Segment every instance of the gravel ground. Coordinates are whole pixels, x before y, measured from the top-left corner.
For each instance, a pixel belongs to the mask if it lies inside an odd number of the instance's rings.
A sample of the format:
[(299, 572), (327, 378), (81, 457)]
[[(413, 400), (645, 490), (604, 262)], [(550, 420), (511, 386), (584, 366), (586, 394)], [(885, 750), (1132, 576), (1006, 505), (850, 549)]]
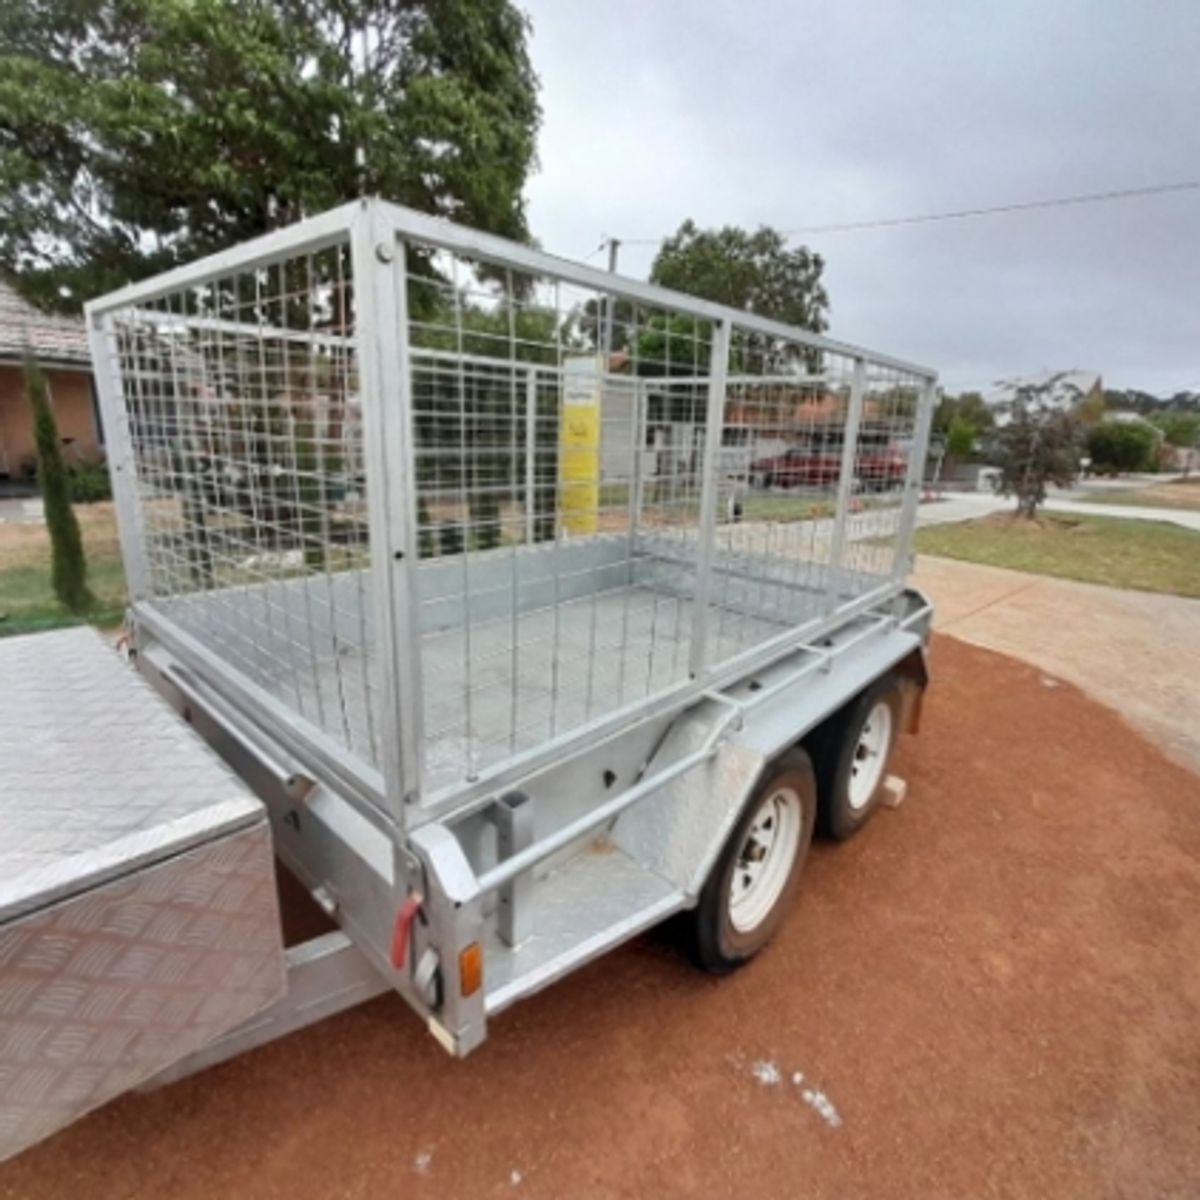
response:
[(0, 1196), (23, 1200), (122, 1197), (609, 1197), (1080, 1197), (1195, 1197), (1200, 1164), (1200, 780), (1169, 761), (1110, 712), (1066, 684), (1048, 686), (1040, 669), (941, 636), (922, 736), (904, 741), (898, 766), (910, 782), (909, 798), (847, 846), (816, 846), (793, 915), (771, 947), (743, 972), (721, 981), (693, 972), (661, 934), (642, 939), (513, 1010), (495, 1023), (489, 1043), (465, 1062), (449, 1061), (399, 1002), (390, 996), (160, 1092), (124, 1098), (0, 1169)]

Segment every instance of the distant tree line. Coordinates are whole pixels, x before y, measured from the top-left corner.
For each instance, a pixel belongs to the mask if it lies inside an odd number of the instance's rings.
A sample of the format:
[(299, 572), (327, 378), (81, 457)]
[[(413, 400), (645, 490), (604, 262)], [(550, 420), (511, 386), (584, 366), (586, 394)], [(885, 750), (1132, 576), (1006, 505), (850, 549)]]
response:
[(1104, 393), (1105, 405), (1108, 410), (1134, 412), (1144, 416), (1160, 415), (1175, 412), (1200, 414), (1200, 392), (1180, 391), (1167, 398), (1161, 397), (1136, 389), (1126, 389), (1122, 390), (1106, 389)]

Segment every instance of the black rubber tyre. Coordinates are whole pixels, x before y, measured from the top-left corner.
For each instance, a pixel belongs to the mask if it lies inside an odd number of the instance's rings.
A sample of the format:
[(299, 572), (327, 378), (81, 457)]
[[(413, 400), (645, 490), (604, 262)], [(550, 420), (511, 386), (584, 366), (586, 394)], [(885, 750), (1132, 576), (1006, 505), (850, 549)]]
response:
[[(709, 876), (692, 917), (691, 952), (698, 965), (715, 974), (727, 974), (754, 956), (769, 940), (785, 916), (797, 886), (811, 841), (816, 820), (817, 788), (813, 768), (807, 753), (797, 748), (775, 762), (746, 805)], [(795, 797), (799, 827), (794, 854), (783, 883), (768, 910), (749, 928), (738, 928), (733, 919), (731, 889), (735, 872), (743, 862), (743, 852), (747, 850), (750, 833), (765, 803), (783, 791)]]
[[(902, 707), (898, 681), (890, 672), (867, 688), (823, 729), (813, 746), (819, 795), (820, 826), (823, 833), (836, 840), (846, 841), (864, 826), (878, 806), (887, 774), (887, 767), (898, 736)], [(873, 752), (864, 749), (864, 737), (869, 737), (868, 723), (880, 705), (886, 706), (889, 716), (884, 744)], [(878, 770), (877, 782), (869, 795), (852, 803), (852, 785), (860, 771)], [(869, 760), (882, 757), (882, 766)]]

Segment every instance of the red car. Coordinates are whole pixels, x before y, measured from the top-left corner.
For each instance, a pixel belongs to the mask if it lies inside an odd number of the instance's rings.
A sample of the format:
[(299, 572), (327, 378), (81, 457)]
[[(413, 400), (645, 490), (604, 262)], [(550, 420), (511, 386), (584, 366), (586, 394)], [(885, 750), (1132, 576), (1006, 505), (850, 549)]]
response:
[[(780, 454), (753, 461), (750, 465), (750, 483), (766, 488), (810, 487), (815, 488), (831, 488), (837, 485), (841, 470), (843, 439), (839, 431), (790, 446)], [(855, 464), (856, 490), (889, 490), (903, 485), (908, 465), (905, 455), (887, 436), (862, 433), (860, 437)]]

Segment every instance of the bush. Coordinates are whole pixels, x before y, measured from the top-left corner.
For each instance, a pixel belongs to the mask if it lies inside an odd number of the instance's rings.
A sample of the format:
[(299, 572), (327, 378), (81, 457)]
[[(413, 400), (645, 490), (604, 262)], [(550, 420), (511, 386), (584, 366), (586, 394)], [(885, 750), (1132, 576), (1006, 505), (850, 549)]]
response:
[(417, 514), (419, 557), (423, 559), (434, 557), (438, 554), (438, 531), (433, 527), (427, 502), (424, 496), (419, 496), (417, 502)]
[[(111, 480), (107, 466), (102, 456), (64, 464), (71, 501), (76, 504), (87, 504), (112, 500)], [(29, 456), (18, 463), (19, 476), (31, 483), (38, 483), (37, 457)]]
[(1186, 449), (1200, 446), (1200, 413), (1180, 412), (1166, 412), (1149, 417), (1151, 421), (1161, 430), (1168, 445)]
[(959, 416), (955, 416), (951, 421), (946, 435), (945, 454), (946, 458), (952, 461), (960, 461), (968, 459), (974, 451), (978, 432), (977, 428)]
[(498, 495), (489, 489), (470, 492), (468, 499), (468, 505), (473, 534), (474, 548), (478, 550), (488, 550), (497, 547), (501, 540), (501, 508)]
[(80, 461), (70, 465), (68, 471), (70, 491), (73, 503), (84, 504), (110, 500), (112, 496), (111, 479), (105, 462), (99, 458)]
[(444, 556), (451, 556), (463, 553), (465, 546), (464, 528), (461, 523), (454, 521), (442, 522), (438, 528), (438, 546), (440, 554)]
[(1159, 438), (1153, 428), (1141, 421), (1120, 422), (1116, 421), (1103, 421), (1090, 431), (1087, 445), (1093, 471), (1106, 474), (1114, 474), (1154, 469)]

